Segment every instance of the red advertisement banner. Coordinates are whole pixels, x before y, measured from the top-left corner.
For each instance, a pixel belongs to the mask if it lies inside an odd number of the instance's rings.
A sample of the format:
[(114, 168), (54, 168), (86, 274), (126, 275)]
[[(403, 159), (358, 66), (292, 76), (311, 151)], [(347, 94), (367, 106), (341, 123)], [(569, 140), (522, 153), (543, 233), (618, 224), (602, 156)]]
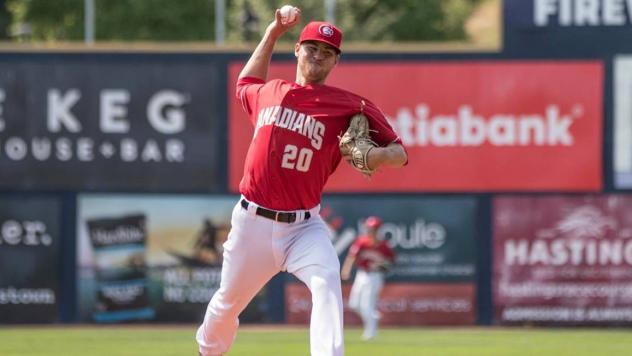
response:
[[(328, 85), (344, 88), (369, 98), (381, 108), (402, 140), (409, 154), (409, 165), (403, 170), (384, 169), (368, 181), (343, 162), (327, 183), (326, 192), (366, 191), (495, 191), (502, 190), (525, 191), (597, 191), (601, 189), (602, 129), (603, 64), (596, 61), (479, 61), (475, 62), (359, 62), (339, 64), (328, 80)], [(243, 172), (243, 165), (253, 129), (234, 96), (235, 83), (243, 63), (233, 63), (229, 69), (229, 187), (236, 192)], [(273, 63), (269, 72), (269, 78), (295, 79), (295, 62)]]
[[(378, 305), (378, 308), (382, 314), (380, 325), (395, 325), (399, 326), (420, 325), (473, 325), (475, 321), (475, 288), (474, 283), (387, 283), (382, 291)], [(309, 324), (311, 308), (311, 295), (306, 286), (301, 283), (288, 283), (285, 290), (286, 310), (286, 321), (291, 324)], [(344, 317), (345, 325), (362, 325), (360, 317), (347, 306), (351, 284), (343, 284), (343, 295), (345, 312)]]
[(502, 323), (583, 324), (632, 324), (632, 196), (607, 195), (598, 196), (500, 197), (494, 200), (493, 234), (494, 242), (493, 288), (496, 320)]

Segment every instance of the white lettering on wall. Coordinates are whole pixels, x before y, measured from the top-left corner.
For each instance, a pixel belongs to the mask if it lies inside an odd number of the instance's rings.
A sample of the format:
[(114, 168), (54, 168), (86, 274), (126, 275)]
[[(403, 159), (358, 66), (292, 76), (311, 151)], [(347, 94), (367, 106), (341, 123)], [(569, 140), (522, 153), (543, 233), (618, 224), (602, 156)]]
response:
[(51, 245), (53, 241), (51, 237), (47, 232), (46, 226), (43, 221), (33, 220), (22, 221), (12, 220), (5, 220), (0, 226), (0, 246), (1, 244), (12, 246), (20, 245), (27, 246), (37, 246), (42, 245), (47, 246)]
[(431, 115), (430, 108), (425, 104), (421, 104), (416, 107), (414, 116), (409, 108), (401, 108), (395, 117), (389, 117), (389, 121), (406, 146), (480, 146), (486, 143), (496, 146), (571, 146), (575, 143), (571, 130), (574, 121), (583, 116), (583, 110), (578, 106), (570, 113), (562, 113), (557, 105), (548, 105), (543, 113), (506, 114), (502, 113), (485, 116), (475, 113), (471, 106), (463, 105), (457, 109), (457, 114), (437, 114)]
[(78, 102), (81, 97), (81, 92), (77, 89), (72, 89), (63, 94), (59, 89), (52, 89), (48, 91), (48, 102), (47, 125), (50, 132), (60, 132), (64, 128), (70, 132), (81, 132), (81, 125), (75, 116), (70, 111), (72, 107)]
[(129, 122), (125, 120), (127, 113), (127, 105), (130, 99), (130, 95), (127, 90), (119, 89), (108, 89), (102, 91), (100, 95), (100, 128), (103, 133), (125, 133), (129, 132)]
[[(48, 136), (40, 131), (38, 124), (27, 124), (23, 134), (6, 135), (6, 126), (10, 124), (6, 119), (6, 91), (0, 87), (0, 133), (5, 134), (0, 136), (0, 159), (17, 162), (32, 159), (41, 162), (52, 160), (60, 162), (92, 162), (99, 159), (118, 160), (125, 162), (185, 162), (186, 145), (182, 139), (163, 135), (177, 135), (186, 129), (187, 116), (185, 106), (190, 100), (190, 94), (166, 89), (157, 91), (143, 104), (144, 112), (134, 111), (135, 115), (143, 114), (147, 117), (129, 117), (132, 94), (129, 90), (120, 88), (102, 89), (88, 99), (78, 88), (50, 88), (46, 90), (45, 129), (50, 133), (59, 134)], [(146, 120), (147, 125), (143, 129), (141, 120)], [(136, 131), (143, 139), (136, 138)], [(18, 122), (23, 118), (13, 118)], [(86, 131), (82, 136), (75, 135)], [(83, 105), (79, 105), (83, 101), (87, 102)]]
[(556, 23), (561, 26), (623, 26), (632, 24), (632, 0), (534, 0), (534, 7), (533, 20), (535, 25), (541, 27), (548, 26)]
[(162, 90), (153, 95), (148, 104), (147, 109), (147, 117), (153, 128), (164, 134), (172, 134), (180, 132), (184, 130), (185, 126), (186, 117), (181, 107), (186, 103), (186, 97), (182, 94), (172, 90)]

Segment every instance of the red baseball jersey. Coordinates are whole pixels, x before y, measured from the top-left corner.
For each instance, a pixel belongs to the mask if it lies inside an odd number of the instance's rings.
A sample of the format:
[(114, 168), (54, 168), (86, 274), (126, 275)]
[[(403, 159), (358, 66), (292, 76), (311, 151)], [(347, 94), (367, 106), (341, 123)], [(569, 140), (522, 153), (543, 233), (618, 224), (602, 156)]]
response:
[(387, 243), (386, 241), (376, 241), (374, 245), (371, 238), (365, 235), (364, 235), (357, 238), (349, 249), (349, 255), (356, 258), (355, 262), (358, 268), (367, 271), (376, 271), (378, 266), (386, 262), (394, 262), (395, 258), (395, 253)]
[(238, 80), (236, 95), (255, 128), (246, 158), (243, 177), (240, 183), (240, 191), (247, 199), (265, 207), (276, 210), (288, 210), (311, 209), (320, 203), (322, 191), (329, 177), (335, 170), (341, 159), (337, 137), (345, 132), (353, 115), (363, 112), (368, 117), (373, 140), (382, 147), (394, 142), (402, 143), (381, 111), (367, 99), (342, 89), (324, 85), (302, 85), (278, 79), (267, 81), (252, 76)]

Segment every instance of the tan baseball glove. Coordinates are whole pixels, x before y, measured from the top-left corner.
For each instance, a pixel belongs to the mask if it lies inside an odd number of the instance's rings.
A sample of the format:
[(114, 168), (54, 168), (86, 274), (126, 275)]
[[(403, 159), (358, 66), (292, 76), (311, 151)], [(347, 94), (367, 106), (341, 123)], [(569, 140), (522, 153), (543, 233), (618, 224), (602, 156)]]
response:
[(358, 114), (352, 117), (348, 128), (344, 134), (339, 139), (339, 148), (343, 158), (353, 166), (356, 170), (369, 177), (376, 171), (368, 166), (368, 155), (371, 150), (378, 146), (375, 142), (371, 140), (368, 119), (362, 114)]

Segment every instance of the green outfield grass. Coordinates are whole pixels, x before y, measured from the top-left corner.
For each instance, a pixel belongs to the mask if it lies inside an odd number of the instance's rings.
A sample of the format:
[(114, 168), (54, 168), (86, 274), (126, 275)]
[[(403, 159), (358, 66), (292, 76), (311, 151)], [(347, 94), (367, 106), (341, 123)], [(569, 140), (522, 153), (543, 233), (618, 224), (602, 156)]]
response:
[[(610, 356), (621, 355), (632, 355), (632, 329), (561, 329), (507, 328), (421, 328), (417, 329), (383, 329), (377, 339), (369, 342), (360, 341), (360, 329), (347, 329), (346, 334), (346, 356), (385, 355), (485, 355), (554, 355), (585, 356), (602, 355)], [(133, 356), (152, 355), (197, 355), (193, 336), (196, 326), (184, 327), (154, 326), (86, 327), (8, 327), (0, 327), (0, 356), (53, 355), (111, 356), (126, 355)], [(241, 355), (245, 356), (260, 355), (308, 355), (308, 329), (246, 327), (241, 328), (229, 356)]]

